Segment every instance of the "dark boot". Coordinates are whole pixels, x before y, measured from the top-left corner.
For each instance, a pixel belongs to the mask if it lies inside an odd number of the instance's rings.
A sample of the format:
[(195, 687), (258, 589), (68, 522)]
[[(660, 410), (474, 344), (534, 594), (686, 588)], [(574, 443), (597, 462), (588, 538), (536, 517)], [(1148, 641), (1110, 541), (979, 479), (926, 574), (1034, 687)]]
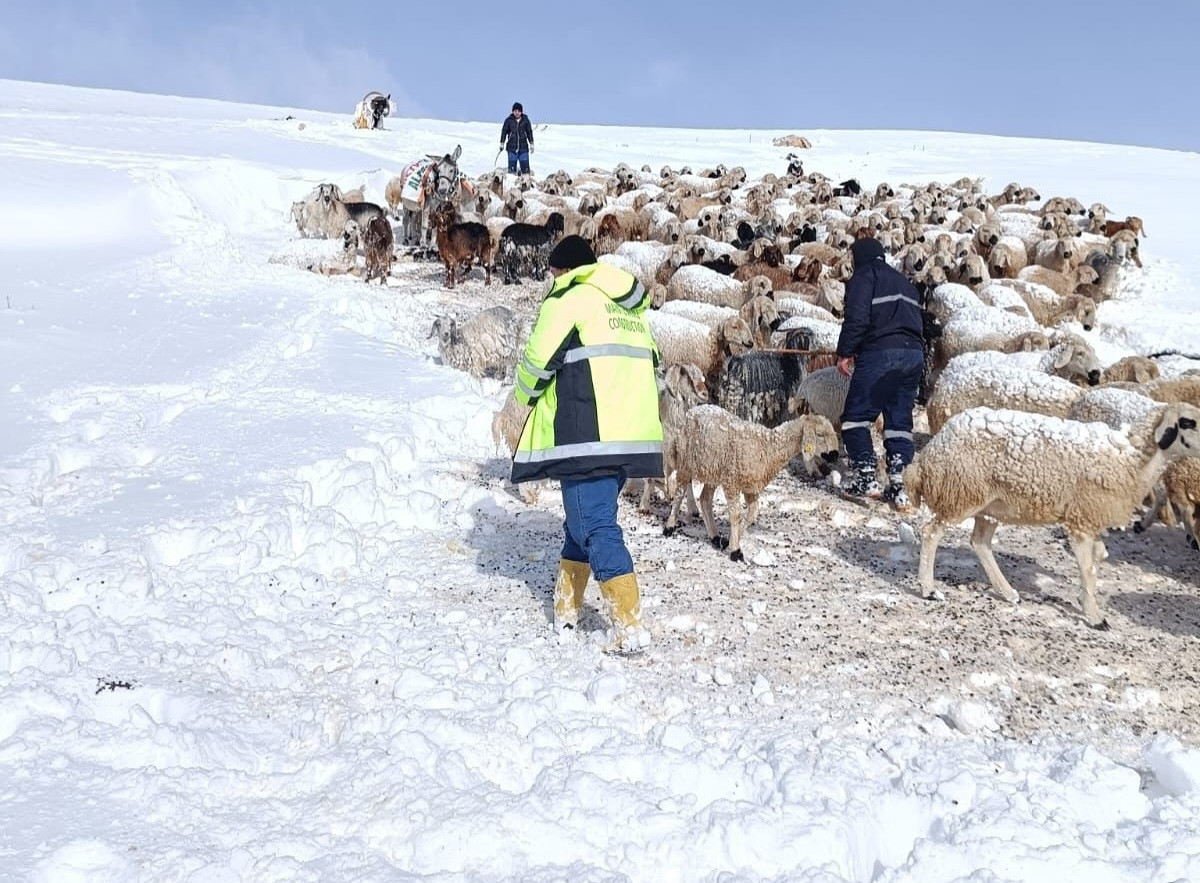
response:
[(851, 464), (849, 473), (845, 477), (842, 484), (842, 491), (847, 495), (853, 497), (863, 497), (869, 499), (880, 499), (883, 492), (878, 482), (876, 464), (872, 461), (859, 461)]
[(888, 483), (881, 498), (890, 503), (897, 511), (906, 512), (912, 510), (912, 505), (904, 487), (903, 472), (905, 465), (899, 454), (893, 454), (888, 457), (887, 467)]

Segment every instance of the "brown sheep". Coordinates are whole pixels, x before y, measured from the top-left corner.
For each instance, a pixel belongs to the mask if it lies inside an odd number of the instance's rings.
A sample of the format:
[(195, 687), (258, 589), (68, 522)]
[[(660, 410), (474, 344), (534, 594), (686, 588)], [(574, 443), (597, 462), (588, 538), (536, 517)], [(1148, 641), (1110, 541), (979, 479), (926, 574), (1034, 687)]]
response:
[(485, 285), (490, 285), (494, 250), (491, 237), (487, 227), (477, 222), (457, 223), (458, 217), (452, 204), (444, 203), (432, 212), (431, 221), (436, 232), (437, 249), (446, 269), (446, 288), (455, 288), (458, 265), (464, 264), (463, 273), (469, 272), (476, 257), (485, 270)]
[(394, 258), (394, 236), (390, 222), (381, 217), (375, 217), (368, 222), (363, 237), (363, 243), (365, 255), (365, 280), (368, 284), (373, 278), (378, 278), (381, 285), (386, 285)]
[(1122, 221), (1106, 221), (1102, 231), (1104, 235), (1110, 237), (1122, 230), (1128, 230), (1139, 236), (1146, 236), (1141, 218), (1136, 216), (1128, 216)]
[[(595, 225), (595, 233), (593, 239), (593, 252), (598, 256), (615, 252), (621, 243), (626, 240), (617, 215), (609, 213), (602, 216), (599, 223)], [(589, 225), (596, 223), (589, 217), (588, 221)]]

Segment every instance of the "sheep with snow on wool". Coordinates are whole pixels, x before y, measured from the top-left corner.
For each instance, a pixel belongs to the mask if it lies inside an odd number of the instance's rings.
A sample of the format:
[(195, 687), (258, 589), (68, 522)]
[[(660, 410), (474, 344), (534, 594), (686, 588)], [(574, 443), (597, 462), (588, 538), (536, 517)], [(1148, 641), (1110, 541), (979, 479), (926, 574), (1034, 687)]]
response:
[(711, 397), (721, 369), (727, 356), (743, 354), (753, 348), (754, 340), (749, 327), (736, 314), (712, 328), (704, 324), (659, 310), (648, 310), (645, 314), (651, 333), (659, 350), (661, 363), (668, 366), (674, 364), (694, 364), (701, 370)]
[(955, 415), (976, 407), (987, 407), (1013, 410), (1065, 418), (1074, 404), (1083, 393), (1083, 389), (1067, 380), (1041, 371), (974, 361), (955, 365), (955, 359), (940, 375), (926, 408), (930, 433), (936, 433)]
[(794, 332), (803, 330), (811, 343), (811, 348), (815, 350), (830, 351), (836, 350), (837, 342), (841, 332), (841, 322), (832, 322), (796, 315), (783, 321), (772, 334), (772, 346), (776, 348), (788, 348), (787, 339)]
[(739, 309), (748, 301), (759, 295), (769, 296), (774, 292), (770, 282), (765, 276), (758, 276), (744, 282), (738, 281), (702, 266), (692, 264), (680, 267), (670, 278), (667, 284), (667, 300), (691, 300)]
[(437, 336), (439, 351), (443, 364), (466, 372), (475, 377), (506, 378), (513, 374), (529, 334), (529, 322), (520, 318), (509, 307), (497, 306), (479, 312), (460, 325), (453, 317), (439, 317), (434, 320), (429, 337)]
[[(1011, 280), (992, 280), (977, 287), (974, 292), (979, 301), (986, 305), (991, 306), (1033, 319), (1033, 314), (1025, 300), (1013, 284), (1009, 284)], [(1026, 286), (1031, 283), (1019, 283)]]
[(695, 301), (683, 300), (670, 300), (664, 302), (660, 310), (662, 314), (682, 317), (706, 325), (711, 328), (716, 328), (728, 320), (740, 316), (739, 310), (728, 307)]
[[(670, 453), (679, 485), (664, 530), (664, 535), (671, 535), (677, 526), (683, 486), (697, 480), (705, 484), (698, 502), (709, 539), (716, 548), (728, 548), (731, 561), (745, 561), (741, 543), (743, 528), (743, 500), (755, 513), (760, 494), (793, 457), (802, 457), (809, 474), (816, 474), (822, 460), (827, 464), (835, 462), (839, 456), (837, 437), (828, 421), (821, 417), (806, 415), (788, 421), (772, 429), (740, 419), (715, 405), (701, 405), (688, 410), (672, 440)], [(730, 536), (728, 541), (721, 539), (716, 529), (712, 508), (713, 495), (718, 486), (723, 490), (729, 512)]]
[[(668, 366), (665, 372), (659, 398), (659, 411), (663, 432), (664, 480), (652, 479), (646, 481), (638, 509), (644, 513), (650, 512), (650, 500), (655, 487), (664, 487), (668, 501), (672, 500), (676, 489), (673, 463), (670, 458), (673, 436), (690, 407), (709, 402), (709, 394), (702, 371), (698, 366), (690, 364), (674, 364)], [(695, 514), (698, 509), (690, 485), (685, 490), (691, 513)]]
[(952, 359), (946, 368), (947, 373), (953, 365), (958, 370), (972, 365), (1006, 367), (1038, 371), (1059, 377), (1079, 385), (1095, 386), (1101, 379), (1100, 363), (1092, 347), (1082, 338), (1071, 336), (1057, 338), (1049, 349), (1006, 353), (989, 350), (964, 353)]
[(993, 307), (981, 305), (958, 308), (948, 317), (944, 318), (935, 310), (931, 310), (943, 323), (943, 335), (937, 347), (939, 365), (943, 365), (956, 356), (969, 351), (989, 349), (1009, 352), (1021, 348), (1016, 343), (1025, 332), (1044, 333), (1042, 328), (1035, 320)]
[(1137, 383), (1145, 383), (1161, 376), (1161, 370), (1155, 361), (1147, 357), (1139, 355), (1131, 355), (1122, 358), (1102, 370), (1099, 383), (1106, 383), (1130, 381)]
[(1200, 455), (1200, 409), (1177, 403), (1147, 417), (1123, 434), (1104, 425), (981, 407), (955, 416), (918, 454), (903, 476), (912, 500), (927, 506), (934, 516), (923, 530), (918, 579), (924, 597), (935, 597), (933, 557), (947, 527), (973, 517), (972, 546), (992, 586), (1008, 601), (1016, 603), (1020, 598), (1001, 572), (990, 547), (997, 524), (1061, 524), (1066, 530), (1080, 573), (1080, 605), (1088, 625), (1102, 630), (1108, 627), (1097, 600), (1097, 568), (1106, 555), (1101, 537), (1108, 528), (1126, 525), (1131, 512), (1147, 496), (1170, 462)]

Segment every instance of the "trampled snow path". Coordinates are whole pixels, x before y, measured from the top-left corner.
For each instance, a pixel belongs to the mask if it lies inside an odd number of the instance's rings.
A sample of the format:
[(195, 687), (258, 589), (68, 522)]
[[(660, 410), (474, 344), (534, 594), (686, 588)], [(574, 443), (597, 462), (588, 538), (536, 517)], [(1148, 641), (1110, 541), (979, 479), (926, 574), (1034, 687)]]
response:
[[(306, 130), (265, 119), (281, 111), (0, 83), (0, 154), (15, 173), (0, 203), (27, 219), (0, 248), (11, 308), (0, 312), (4, 407), (13, 420), (0, 454), (0, 878), (44, 880), (701, 880), (903, 881), (1018, 880), (1170, 881), (1200, 878), (1200, 758), (1167, 737), (1137, 745), (1120, 731), (1097, 731), (1104, 754), (1081, 741), (1089, 712), (1111, 726), (1111, 702), (1062, 698), (1073, 737), (1004, 721), (1005, 664), (974, 672), (976, 697), (956, 685), (926, 686), (880, 670), (920, 662), (870, 643), (863, 603), (886, 629), (953, 641), (957, 616), (963, 655), (986, 650), (999, 605), (964, 591), (959, 609), (926, 610), (856, 558), (859, 536), (907, 566), (892, 523), (837, 522), (819, 491), (785, 480), (747, 541), (775, 556), (776, 566), (735, 567), (687, 535), (663, 541), (651, 520), (627, 519), (660, 644), (643, 660), (607, 659), (585, 640), (561, 646), (547, 635), (546, 613), (559, 521), (553, 493), (527, 508), (503, 489), (489, 421), (500, 391), (434, 364), (426, 334), (433, 315), (515, 295), (472, 282), (451, 296), (435, 287), (436, 270), (406, 266), (387, 290), (267, 264), (292, 234), (282, 217), (290, 201), (319, 180), (349, 178), (380, 194), (392, 154), (441, 149), (452, 136), (480, 157), (494, 127), (433, 123), (409, 133), (353, 133), (341, 119), (309, 114)], [(582, 129), (562, 131), (568, 169), (596, 162), (727, 162), (746, 148), (731, 134), (680, 148), (676, 133), (637, 132), (639, 152)], [(1082, 641), (1069, 616), (1035, 606), (1010, 626), (1023, 638)], [(946, 136), (966, 167), (928, 160), (944, 179), (979, 170), (1003, 140)], [(45, 193), (70, 207), (78, 248), (51, 249), (63, 213), (44, 210)], [(1130, 635), (1098, 652), (1145, 653), (1154, 630), (1130, 623)], [(908, 149), (905, 137), (874, 133), (871, 163)], [(752, 174), (775, 166), (781, 151), (756, 146), (745, 161)], [(1195, 652), (1195, 634), (1163, 635), (1173, 651)], [(1054, 165), (1039, 157), (1011, 175), (1033, 179)], [(812, 612), (826, 592), (827, 621)]]

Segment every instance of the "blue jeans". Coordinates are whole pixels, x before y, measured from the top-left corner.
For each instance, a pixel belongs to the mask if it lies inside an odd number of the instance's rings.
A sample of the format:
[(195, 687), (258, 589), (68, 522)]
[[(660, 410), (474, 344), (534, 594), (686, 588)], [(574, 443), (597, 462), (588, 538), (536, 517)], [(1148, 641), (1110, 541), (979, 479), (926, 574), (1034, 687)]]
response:
[(518, 152), (509, 150), (511, 151), (507, 151), (508, 163), (508, 171), (514, 174), (518, 172), (518, 161), (520, 165), (520, 173), (527, 174), (530, 172), (529, 158), (529, 153), (525, 151)]
[(616, 577), (633, 572), (633, 560), (623, 541), (623, 534), (617, 523), (617, 510), (618, 496), (625, 480), (618, 475), (576, 480), (562, 479), (561, 486), (565, 515), (564, 530), (565, 538), (561, 557), (573, 561), (588, 562), (598, 583)]
[(858, 465), (877, 463), (869, 428), (882, 412), (884, 423), (884, 445), (890, 466), (896, 457), (904, 466), (912, 462), (914, 451), (912, 428), (913, 409), (924, 364), (924, 352), (919, 349), (886, 349), (865, 352), (857, 356), (841, 421), (843, 440), (850, 463)]

